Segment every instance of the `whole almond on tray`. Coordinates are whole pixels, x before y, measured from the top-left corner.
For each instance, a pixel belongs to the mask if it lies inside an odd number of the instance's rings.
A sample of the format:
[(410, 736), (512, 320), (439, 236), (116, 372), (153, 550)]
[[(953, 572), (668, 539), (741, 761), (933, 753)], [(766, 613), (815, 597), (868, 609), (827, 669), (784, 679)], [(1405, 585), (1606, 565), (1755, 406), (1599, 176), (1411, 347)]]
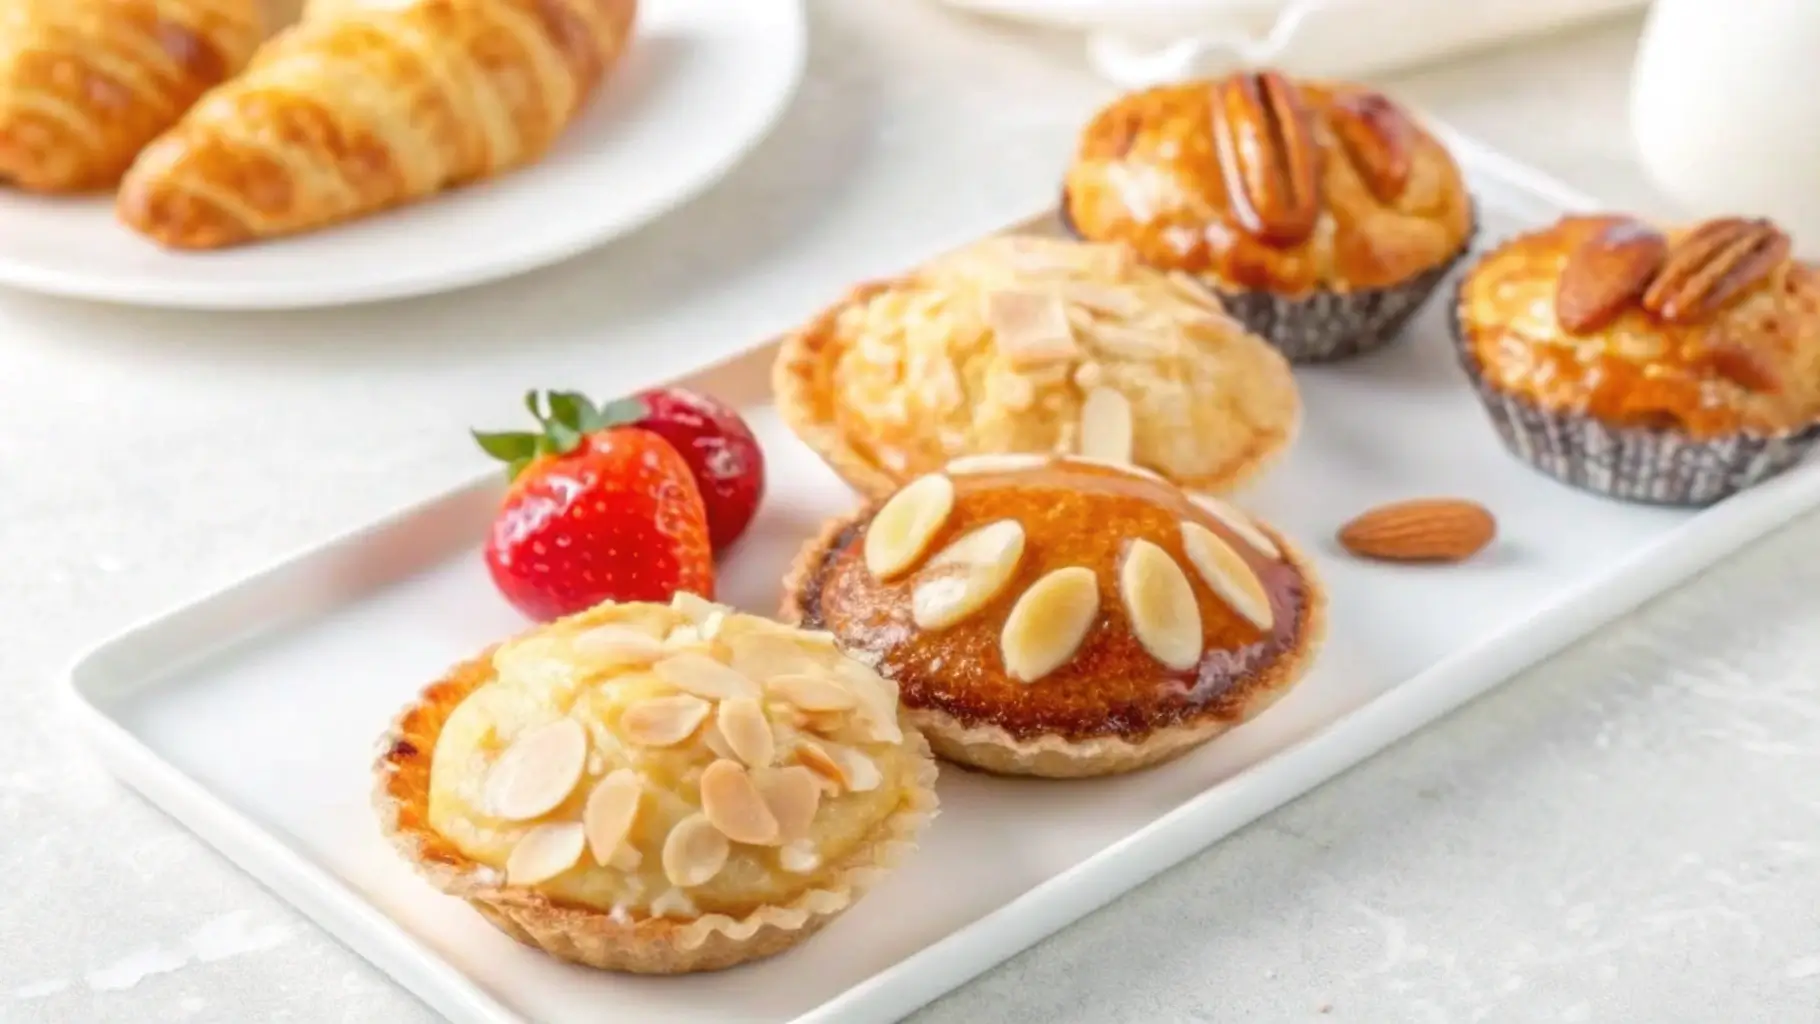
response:
[(1337, 540), (1348, 552), (1360, 557), (1393, 562), (1461, 562), (1487, 547), (1496, 535), (1496, 520), (1490, 511), (1476, 502), (1454, 498), (1431, 498), (1402, 501), (1379, 506), (1358, 516), (1339, 529)]
[(1668, 258), (1667, 238), (1652, 228), (1631, 218), (1617, 218), (1570, 253), (1557, 285), (1556, 314), (1561, 327), (1574, 334), (1590, 333), (1606, 326), (1643, 296)]

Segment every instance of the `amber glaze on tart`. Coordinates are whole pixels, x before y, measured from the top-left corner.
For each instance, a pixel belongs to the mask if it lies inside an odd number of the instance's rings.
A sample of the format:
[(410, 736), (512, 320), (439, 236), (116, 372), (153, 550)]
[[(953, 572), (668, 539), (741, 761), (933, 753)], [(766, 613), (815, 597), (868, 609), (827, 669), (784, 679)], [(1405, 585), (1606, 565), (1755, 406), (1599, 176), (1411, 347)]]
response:
[(774, 371), (774, 389), (785, 421), (847, 481), (868, 496), (880, 497), (958, 457), (996, 453), (1081, 454), (1135, 462), (1202, 491), (1230, 490), (1260, 473), (1293, 439), (1301, 413), (1295, 382), (1283, 357), (1224, 313), (1217, 302), (1194, 282), (1144, 266), (1124, 247), (1014, 234), (990, 238), (930, 262), (902, 278), (863, 286), (784, 340)]
[(1731, 217), (1664, 229), (1623, 215), (1570, 216), (1544, 229), (1512, 240), (1485, 256), (1462, 278), (1453, 314), (1460, 359), (1508, 447), (1521, 459), (1575, 486), (1629, 500), (1688, 505), (1709, 503), (1777, 473), (1804, 455), (1820, 430), (1820, 273), (1791, 257), (1789, 237), (1770, 221)]
[(375, 798), (382, 826), (399, 851), (434, 885), (466, 900), (506, 934), (558, 957), (604, 969), (656, 974), (712, 970), (775, 954), (814, 933), (902, 860), (935, 810), (935, 764), (923, 739), (899, 719), (895, 685), (837, 650), (830, 637), (743, 615), (684, 593), (673, 605), (610, 604), (546, 625), (458, 666), (404, 711), (382, 742)]
[(786, 585), (784, 618), (831, 632), (843, 648), (897, 682), (910, 717), (944, 759), (997, 773), (1068, 777), (1113, 774), (1168, 760), (1260, 713), (1302, 678), (1324, 635), (1325, 595), (1308, 562), (1281, 535), (1220, 500), (1192, 494), (1142, 470), (1069, 458), (979, 457), (917, 480), (884, 503), (832, 521), (802, 552)]
[(1377, 347), (1392, 339), (1468, 246), (1473, 232), (1473, 209), (1460, 169), (1442, 145), (1398, 105), (1370, 88), (1339, 82), (1297, 80), (1266, 70), (1158, 86), (1121, 97), (1088, 122), (1065, 178), (1062, 214), (1070, 229), (1087, 240), (1128, 243), (1150, 265), (1192, 275), (1218, 292), (1227, 310), (1298, 362), (1341, 358)]

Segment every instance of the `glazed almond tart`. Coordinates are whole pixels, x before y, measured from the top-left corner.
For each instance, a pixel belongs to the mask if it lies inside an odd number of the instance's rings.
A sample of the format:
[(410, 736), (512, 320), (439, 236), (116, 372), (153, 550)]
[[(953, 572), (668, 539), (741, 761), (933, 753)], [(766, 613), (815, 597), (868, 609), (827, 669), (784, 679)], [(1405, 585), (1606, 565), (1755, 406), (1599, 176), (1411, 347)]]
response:
[(877, 499), (959, 457), (989, 454), (1065, 454), (1135, 462), (1199, 490), (1226, 492), (1261, 474), (1292, 441), (1301, 418), (1298, 393), (1287, 360), (1231, 318), (1203, 287), (1138, 263), (1128, 248), (1025, 235), (991, 237), (928, 263), (901, 278), (861, 286), (784, 340), (774, 369), (774, 392), (787, 425), (855, 489)]
[(1223, 501), (1183, 490), (1142, 469), (1067, 457), (997, 456), (970, 458), (918, 479), (878, 506), (833, 521), (803, 549), (788, 581), (784, 617), (834, 634), (841, 646), (899, 684), (908, 713), (940, 757), (996, 773), (1062, 777), (1107, 775), (1167, 761), (1259, 714), (1297, 683), (1315, 656), (1324, 634), (1326, 596), (1310, 564), (1282, 535)]
[(458, 666), (405, 710), (385, 738), (376, 771), (378, 816), (397, 849), (432, 883), (469, 903), (508, 935), (555, 956), (599, 968), (645, 973), (712, 971), (777, 953), (812, 935), (905, 857), (936, 810), (934, 762), (923, 738), (900, 722), (896, 686), (836, 649), (830, 637), (743, 614), (683, 594), (672, 604), (609, 604), (551, 623)]

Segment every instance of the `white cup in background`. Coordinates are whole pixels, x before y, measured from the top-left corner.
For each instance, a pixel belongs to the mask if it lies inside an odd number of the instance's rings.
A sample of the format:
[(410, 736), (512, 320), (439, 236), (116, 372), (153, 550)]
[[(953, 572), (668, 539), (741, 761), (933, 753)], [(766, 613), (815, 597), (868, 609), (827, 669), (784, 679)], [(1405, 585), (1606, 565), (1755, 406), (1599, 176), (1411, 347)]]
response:
[(1656, 0), (1645, 26), (1632, 78), (1631, 118), (1640, 160), (1660, 188), (1693, 216), (1754, 215), (1772, 217), (1793, 234), (1798, 251), (1809, 258), (1820, 254), (1820, 0), (1756, 0), (1724, 4), (1713, 0)]

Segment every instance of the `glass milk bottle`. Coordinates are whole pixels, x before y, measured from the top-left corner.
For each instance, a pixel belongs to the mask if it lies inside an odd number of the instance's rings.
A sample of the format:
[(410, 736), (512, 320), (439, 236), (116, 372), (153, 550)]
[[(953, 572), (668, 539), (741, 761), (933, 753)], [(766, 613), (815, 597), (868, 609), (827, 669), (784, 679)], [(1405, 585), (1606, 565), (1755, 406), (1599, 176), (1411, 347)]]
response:
[(1734, 214), (1770, 216), (1793, 234), (1798, 252), (1809, 258), (1820, 255), (1820, 0), (1751, 0), (1726, 4), (1717, 0), (1656, 0), (1645, 26), (1633, 74), (1630, 115), (1641, 162), (1659, 187), (1694, 217)]

